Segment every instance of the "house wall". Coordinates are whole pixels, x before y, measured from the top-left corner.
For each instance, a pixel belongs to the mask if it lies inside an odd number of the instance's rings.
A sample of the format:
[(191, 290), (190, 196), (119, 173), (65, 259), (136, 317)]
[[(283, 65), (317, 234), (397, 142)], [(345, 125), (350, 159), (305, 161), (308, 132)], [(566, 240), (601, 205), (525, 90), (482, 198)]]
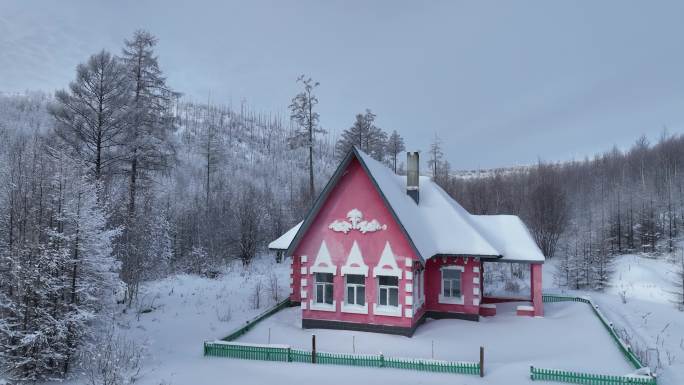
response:
[[(426, 264), (426, 279), (425, 283), (426, 301), (426, 310), (430, 312), (447, 313), (458, 313), (475, 315), (479, 314), (479, 309), (481, 294), (481, 262), (475, 258), (461, 257), (435, 257), (428, 260)], [(462, 304), (449, 304), (440, 302), (439, 297), (442, 290), (441, 269), (447, 266), (460, 266), (464, 268), (461, 277), (461, 290), (463, 299)]]
[(291, 258), (290, 281), (290, 301), (298, 304), (301, 300), (300, 294), (301, 292), (301, 264), (299, 256), (294, 256)]
[[(413, 270), (418, 267), (416, 254), (378, 192), (369, 176), (365, 172), (358, 160), (352, 159), (347, 169), (331, 192), (294, 252), (294, 260), (302, 261), (299, 270), (303, 273), (299, 280), (305, 280), (306, 285), (302, 285), (299, 296), (295, 294), (293, 298), (301, 297), (303, 323), (308, 320), (327, 321), (339, 321), (352, 323), (382, 325), (404, 328), (411, 327), (419, 319), (413, 316), (412, 294)], [(377, 301), (377, 282), (372, 270), (378, 265), (381, 255), (389, 242), (397, 268), (401, 270), (399, 280), (399, 303), (402, 308), (400, 316), (379, 315), (374, 312), (373, 306)], [(363, 262), (369, 267), (366, 279), (366, 302), (368, 306), (367, 314), (348, 313), (342, 310), (342, 303), (345, 297), (345, 280), (341, 273), (341, 268), (346, 262), (355, 241), (363, 258)], [(324, 240), (335, 270), (334, 281), (334, 292), (335, 306), (333, 311), (313, 310), (309, 302), (314, 299), (314, 276), (311, 270), (321, 249)], [(329, 225), (336, 220), (346, 220), (351, 209), (358, 209), (363, 215), (363, 219), (369, 221), (374, 219), (387, 227), (383, 230), (363, 233), (354, 229), (347, 233), (330, 230)], [(297, 264), (293, 264), (293, 279), (297, 274)]]

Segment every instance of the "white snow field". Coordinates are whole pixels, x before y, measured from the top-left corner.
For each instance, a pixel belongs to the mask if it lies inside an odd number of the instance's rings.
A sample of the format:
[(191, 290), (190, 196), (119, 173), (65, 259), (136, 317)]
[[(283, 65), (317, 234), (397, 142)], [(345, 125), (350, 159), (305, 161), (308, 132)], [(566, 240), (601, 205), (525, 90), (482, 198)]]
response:
[[(272, 271), (278, 278), (282, 298), (288, 291), (289, 259), (276, 265), (271, 257), (264, 257), (254, 262), (247, 273), (236, 263), (219, 279), (211, 279), (184, 275), (146, 283), (141, 301), (145, 308), (152, 305), (153, 311), (138, 315), (130, 311), (117, 317), (120, 330), (146, 346), (147, 351), (142, 376), (135, 383), (146, 385), (307, 384), (323, 382), (327, 385), (365, 384), (369, 383), (482, 385), (497, 384), (529, 384), (529, 365), (606, 374), (625, 374), (634, 372), (587, 305), (580, 303), (545, 304), (545, 318), (516, 317), (513, 313), (513, 305), (498, 305), (498, 316), (477, 322), (453, 320), (430, 321), (420, 327), (413, 338), (369, 333), (323, 330), (316, 330), (319, 351), (351, 352), (354, 334), (357, 353), (377, 353), (405, 357), (431, 357), (431, 343), (434, 339), (435, 359), (477, 361), (479, 345), (485, 345), (485, 377), (419, 372), (407, 370), (269, 362), (207, 357), (202, 354), (203, 342), (221, 338), (274, 303), (267, 289)], [(616, 261), (615, 285), (602, 294), (591, 292), (567, 292), (572, 294), (590, 295), (616, 327), (626, 329), (636, 349), (660, 349), (659, 385), (684, 385), (684, 314), (668, 302), (667, 281), (672, 265), (664, 261), (624, 255)], [(280, 312), (259, 324), (239, 340), (266, 343), (271, 327), (271, 342), (310, 349), (310, 334), (315, 331), (299, 329), (297, 307)], [(260, 279), (263, 283), (261, 309), (253, 308), (254, 285)], [(546, 285), (552, 285), (553, 263), (546, 263), (544, 277)], [(627, 303), (623, 305), (619, 292), (627, 285)], [(83, 384), (85, 379), (74, 378), (66, 383)], [(668, 364), (668, 354), (675, 358)]]
[(586, 304), (569, 302), (546, 304), (544, 319), (515, 316), (515, 307), (521, 303), (498, 304), (496, 317), (482, 318), (480, 322), (457, 320), (429, 320), (418, 328), (412, 338), (384, 334), (318, 329), (305, 330), (300, 327), (300, 308), (291, 308), (284, 310), (265, 320), (239, 339), (238, 342), (267, 343), (270, 328), (271, 343), (288, 345), (302, 349), (311, 349), (311, 333), (316, 334), (317, 349), (321, 351), (353, 353), (353, 343), (357, 354), (376, 354), (381, 352), (387, 356), (413, 358), (432, 358), (432, 345), (434, 341), (434, 359), (478, 362), (479, 347), (484, 345), (486, 376), (496, 378), (524, 381), (529, 372), (529, 365), (541, 367), (619, 375), (630, 373), (634, 370), (623, 357), (615, 344)]

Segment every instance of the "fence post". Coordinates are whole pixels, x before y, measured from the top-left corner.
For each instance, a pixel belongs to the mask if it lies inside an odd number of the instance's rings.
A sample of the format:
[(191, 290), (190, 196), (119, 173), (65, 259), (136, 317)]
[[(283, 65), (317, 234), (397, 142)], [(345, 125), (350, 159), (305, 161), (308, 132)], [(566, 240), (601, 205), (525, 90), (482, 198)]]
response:
[(532, 366), (530, 366), (530, 378), (533, 382), (534, 380), (534, 367)]
[(380, 354), (380, 367), (384, 367), (385, 366), (384, 357), (383, 353), (381, 351)]
[(314, 334), (312, 334), (312, 363), (315, 364), (316, 362), (316, 335)]
[(287, 356), (287, 362), (291, 362), (291, 347), (288, 346), (287, 349), (286, 354), (287, 354), (286, 358)]
[(484, 375), (484, 348), (482, 345), (480, 348), (480, 355), (479, 359), (480, 367), (480, 374), (479, 372), (480, 377), (483, 377)]

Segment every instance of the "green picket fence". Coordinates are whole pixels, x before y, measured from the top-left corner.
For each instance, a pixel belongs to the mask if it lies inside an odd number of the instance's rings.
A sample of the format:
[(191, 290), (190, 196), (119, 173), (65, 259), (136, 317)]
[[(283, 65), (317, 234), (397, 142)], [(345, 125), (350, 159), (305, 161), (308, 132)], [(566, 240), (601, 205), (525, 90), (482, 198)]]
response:
[[(315, 354), (317, 364), (344, 365), (362, 367), (382, 367), (444, 373), (449, 373), (479, 375), (480, 369), (479, 363), (443, 361), (435, 360), (410, 359), (387, 357), (380, 355), (363, 355), (321, 352)], [(231, 342), (217, 341), (217, 342), (204, 342), (204, 355), (209, 356), (256, 360), (288, 362), (313, 363), (313, 355), (311, 351), (292, 349), (288, 346), (271, 345), (242, 344)]]
[(204, 356), (211, 356), (245, 359), (271, 361), (281, 361), (285, 362), (289, 361), (289, 347), (271, 346), (261, 346), (221, 342), (204, 342)]
[(572, 372), (560, 370), (530, 367), (530, 377), (533, 381), (538, 380), (552, 381), (579, 384), (592, 385), (657, 385), (656, 379), (651, 377), (637, 377), (617, 376)]
[(631, 350), (631, 348), (622, 340), (614, 329), (612, 325), (599, 310), (590, 298), (547, 294), (543, 294), (542, 297), (543, 302), (564, 302), (568, 301), (577, 302), (581, 302), (589, 305), (594, 313), (611, 336), (626, 359), (637, 369), (639, 369), (645, 366)]
[(244, 326), (242, 326), (235, 330), (222, 339), (225, 341), (232, 341), (247, 333), (247, 332), (257, 324), (267, 318), (279, 311), (283, 309), (291, 306), (289, 298), (284, 300), (272, 307), (268, 309), (253, 319), (246, 322)]

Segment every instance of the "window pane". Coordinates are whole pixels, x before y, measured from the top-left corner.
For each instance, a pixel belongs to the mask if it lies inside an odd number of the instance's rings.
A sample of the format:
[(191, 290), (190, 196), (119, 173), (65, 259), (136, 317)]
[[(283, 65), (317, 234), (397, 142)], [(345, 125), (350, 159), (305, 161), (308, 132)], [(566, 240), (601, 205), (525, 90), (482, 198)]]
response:
[(450, 285), (448, 280), (444, 280), (443, 283), (443, 296), (448, 297), (450, 296)]
[(379, 299), (380, 305), (386, 306), (387, 304), (387, 289), (383, 288), (381, 288), (380, 291), (380, 295)]
[(390, 306), (398, 306), (398, 289), (390, 289), (389, 292), (389, 302)]
[(385, 276), (380, 276), (379, 279), (379, 284), (385, 286), (398, 286), (398, 279), (397, 277)]
[(316, 273), (315, 278), (316, 278), (316, 282), (327, 282), (332, 283), (333, 281), (333, 274), (329, 273)]
[(458, 270), (452, 269), (443, 269), (442, 271), (444, 280), (445, 279), (455, 279), (460, 277), (460, 273), (462, 273)]
[(323, 303), (323, 286), (321, 285), (316, 285), (316, 302), (319, 303)]
[(350, 286), (348, 286), (347, 289), (347, 303), (353, 304), (355, 303), (354, 292), (354, 287)]
[(362, 275), (347, 275), (347, 283), (362, 284), (364, 284), (365, 277)]
[(460, 290), (460, 286), (459, 281), (454, 281), (454, 285), (452, 289), (454, 297), (460, 297), (461, 295)]
[(325, 287), (325, 302), (329, 304), (332, 304), (333, 302), (333, 285), (331, 284), (326, 284)]
[(363, 286), (359, 286), (358, 288), (357, 286), (356, 297), (356, 304), (361, 305), (363, 306), (365, 303), (365, 287)]

